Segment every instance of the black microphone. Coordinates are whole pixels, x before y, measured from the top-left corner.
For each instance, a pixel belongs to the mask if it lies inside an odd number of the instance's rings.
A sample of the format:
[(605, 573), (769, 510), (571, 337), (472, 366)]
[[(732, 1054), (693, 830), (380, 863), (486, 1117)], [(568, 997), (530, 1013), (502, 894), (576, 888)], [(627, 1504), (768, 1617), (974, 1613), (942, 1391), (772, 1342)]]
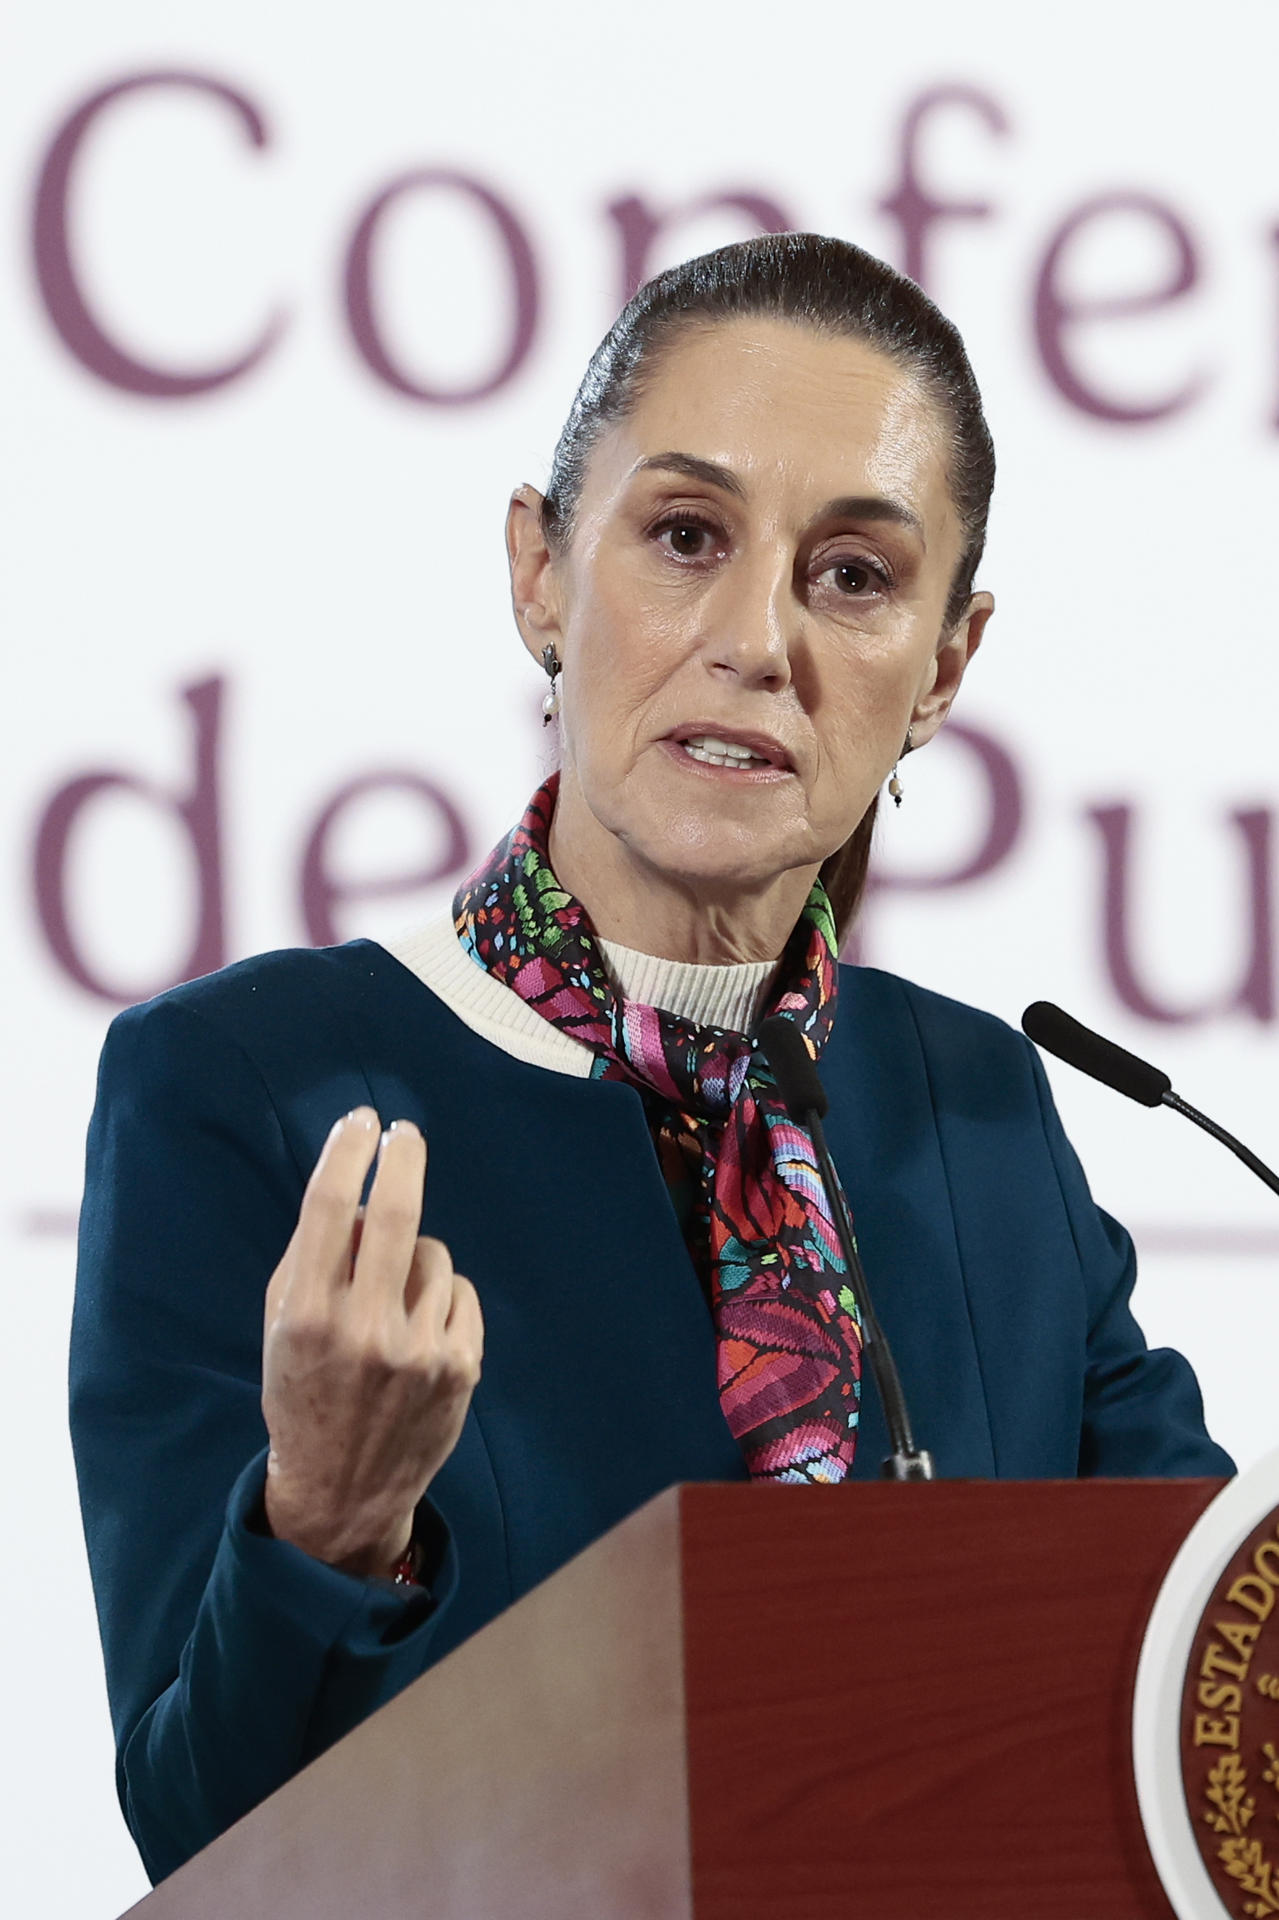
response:
[(1165, 1105), (1189, 1119), (1227, 1147), (1274, 1192), (1279, 1194), (1279, 1176), (1237, 1139), (1174, 1092), (1167, 1075), (1079, 1023), (1050, 1002), (1038, 1002), (1026, 1008), (1021, 1020), (1024, 1033), (1038, 1046), (1109, 1087), (1149, 1107)]
[(933, 1480), (936, 1472), (930, 1452), (916, 1445), (901, 1382), (885, 1335), (873, 1307), (864, 1269), (858, 1253), (851, 1221), (821, 1124), (829, 1106), (816, 1066), (794, 1022), (779, 1014), (762, 1022), (758, 1041), (791, 1119), (810, 1133), (830, 1211), (860, 1310), (864, 1348), (883, 1406), (892, 1451), (881, 1467), (882, 1478), (897, 1480)]

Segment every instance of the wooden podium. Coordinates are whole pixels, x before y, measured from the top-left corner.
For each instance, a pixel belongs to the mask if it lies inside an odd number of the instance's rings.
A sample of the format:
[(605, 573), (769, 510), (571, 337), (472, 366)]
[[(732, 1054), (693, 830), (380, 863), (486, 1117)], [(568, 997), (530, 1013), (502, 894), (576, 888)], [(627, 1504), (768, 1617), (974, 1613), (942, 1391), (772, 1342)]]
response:
[(1141, 1830), (1129, 1757), (1132, 1686), (1145, 1621), (1173, 1555), (1219, 1481), (864, 1484), (824, 1490), (752, 1485), (677, 1487), (653, 1501), (462, 1647), (131, 1910), (141, 1920), (664, 1920), (924, 1920), (1170, 1920)]

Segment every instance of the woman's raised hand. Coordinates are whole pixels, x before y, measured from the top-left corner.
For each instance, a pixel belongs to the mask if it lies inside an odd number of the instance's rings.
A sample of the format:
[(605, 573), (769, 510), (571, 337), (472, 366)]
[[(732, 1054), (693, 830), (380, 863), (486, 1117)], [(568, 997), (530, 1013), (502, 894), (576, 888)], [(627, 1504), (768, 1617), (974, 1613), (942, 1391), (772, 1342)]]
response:
[[(480, 1371), (484, 1330), (477, 1294), (468, 1279), (454, 1273), (446, 1246), (419, 1234), (426, 1163), (426, 1140), (411, 1122), (394, 1123), (384, 1136), (372, 1108), (359, 1108), (334, 1125), (308, 1183), (295, 1231), (266, 1291), (262, 1402), (270, 1441), (266, 1486), (266, 1517), (273, 1533), (329, 1564), (366, 1577), (390, 1574), (409, 1546), (414, 1508), (457, 1442)], [(366, 1209), (359, 1200), (375, 1155), (378, 1165)]]

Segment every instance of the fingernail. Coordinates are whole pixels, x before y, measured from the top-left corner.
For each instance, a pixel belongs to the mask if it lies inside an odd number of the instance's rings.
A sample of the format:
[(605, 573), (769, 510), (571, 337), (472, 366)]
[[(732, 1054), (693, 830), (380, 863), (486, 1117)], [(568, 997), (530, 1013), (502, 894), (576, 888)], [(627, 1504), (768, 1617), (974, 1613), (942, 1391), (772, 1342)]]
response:
[(391, 1122), (386, 1135), (397, 1132), (401, 1132), (407, 1135), (420, 1136), (420, 1130), (411, 1119), (401, 1119)]

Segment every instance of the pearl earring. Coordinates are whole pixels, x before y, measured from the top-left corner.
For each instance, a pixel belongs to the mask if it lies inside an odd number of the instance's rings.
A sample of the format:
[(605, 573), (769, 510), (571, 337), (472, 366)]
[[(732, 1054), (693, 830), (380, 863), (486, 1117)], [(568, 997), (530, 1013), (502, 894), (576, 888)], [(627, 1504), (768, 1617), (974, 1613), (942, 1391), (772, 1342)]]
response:
[[(888, 792), (896, 807), (900, 808), (903, 798), (903, 790), (899, 775), (898, 764), (895, 763), (888, 785)], [(909, 753), (913, 747), (913, 723), (908, 726), (906, 738), (899, 759)]]
[(562, 670), (561, 663), (555, 648), (552, 643), (542, 650), (541, 661), (544, 669), (550, 679), (551, 685), (544, 697), (542, 705), (543, 725), (547, 727), (557, 715), (560, 708), (560, 694), (556, 681)]

